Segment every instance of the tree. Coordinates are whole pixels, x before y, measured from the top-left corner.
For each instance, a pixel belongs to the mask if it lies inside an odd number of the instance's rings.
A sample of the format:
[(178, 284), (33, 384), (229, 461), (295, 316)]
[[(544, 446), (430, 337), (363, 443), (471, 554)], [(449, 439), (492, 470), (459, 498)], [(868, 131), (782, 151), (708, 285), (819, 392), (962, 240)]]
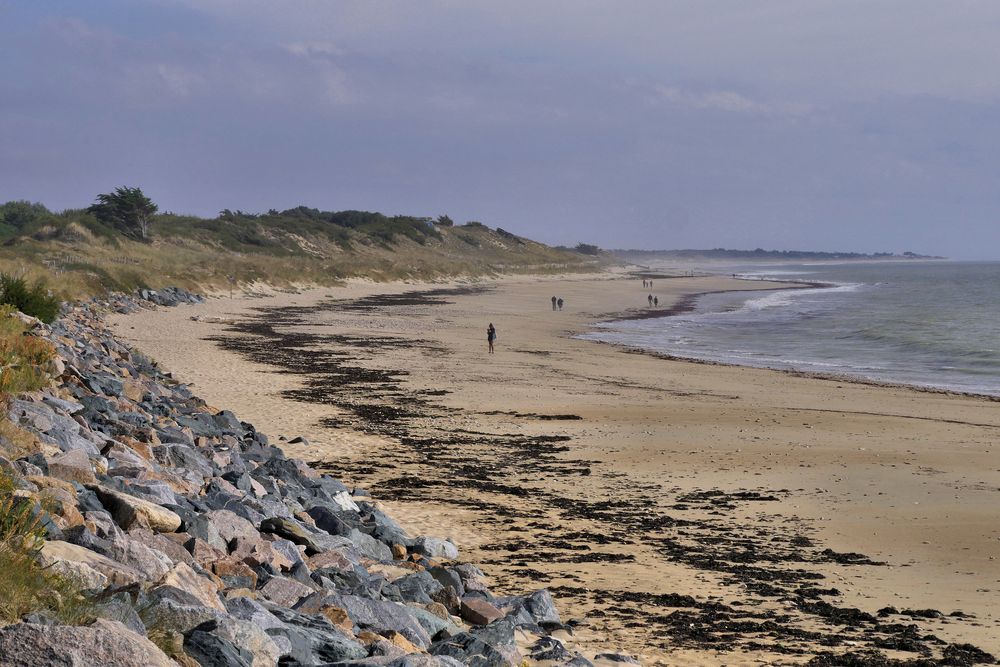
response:
[(441, 215), (436, 219), (436, 225), (450, 227), (454, 225), (453, 220), (449, 216), (445, 214), (446, 215)]
[(137, 187), (120, 186), (111, 193), (100, 194), (96, 197), (96, 201), (88, 210), (100, 220), (111, 224), (126, 234), (143, 240), (147, 240), (152, 217), (158, 209), (157, 205), (151, 200)]

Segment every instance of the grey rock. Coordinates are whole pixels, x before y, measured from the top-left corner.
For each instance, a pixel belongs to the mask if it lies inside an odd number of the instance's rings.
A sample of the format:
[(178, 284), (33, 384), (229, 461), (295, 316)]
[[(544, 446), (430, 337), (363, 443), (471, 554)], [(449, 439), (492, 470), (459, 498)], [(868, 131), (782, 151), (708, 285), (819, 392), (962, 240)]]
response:
[(400, 592), (402, 599), (408, 602), (416, 602), (424, 604), (429, 604), (434, 601), (431, 596), (442, 589), (442, 585), (427, 571), (422, 571), (396, 579), (393, 583)]
[(640, 662), (634, 657), (629, 655), (618, 653), (605, 652), (594, 655), (594, 660), (601, 660), (619, 663), (640, 665)]
[(284, 627), (268, 629), (268, 633), (272, 638), (285, 637), (292, 645), (292, 651), (288, 654), (294, 664), (313, 665), (357, 659), (366, 657), (368, 652), (360, 643), (348, 637), (323, 617), (302, 614), (267, 602), (265, 607), (284, 623)]
[(431, 558), (441, 558), (451, 560), (457, 559), (459, 555), (458, 549), (451, 541), (443, 539), (430, 537), (419, 537), (414, 540), (413, 548), (416, 552)]
[(516, 667), (522, 661), (515, 642), (514, 625), (503, 619), (475, 631), (461, 633), (433, 644), (428, 651), (433, 655), (450, 657), (473, 667)]
[[(206, 607), (196, 601), (180, 602), (176, 601), (170, 597), (164, 597), (164, 590), (156, 590), (152, 596), (153, 601), (141, 611), (140, 615), (147, 628), (185, 633), (205, 622), (219, 619), (224, 615), (217, 610)], [(179, 598), (175, 591), (170, 594)]]
[(260, 587), (259, 591), (266, 599), (286, 607), (292, 607), (302, 599), (312, 594), (314, 589), (290, 578), (279, 576), (275, 576), (268, 580), (266, 584)]
[(175, 663), (146, 638), (130, 630), (122, 623), (100, 619), (89, 627), (71, 626), (55, 626), (21, 623), (0, 628), (0, 653), (5, 667), (37, 667), (41, 665), (114, 665), (118, 667), (175, 667)]
[(211, 632), (214, 626), (209, 624), (193, 630), (184, 636), (184, 652), (203, 667), (251, 667), (253, 658), (250, 652)]
[(388, 561), (392, 560), (392, 553), (389, 547), (376, 539), (356, 529), (352, 529), (347, 537), (358, 549), (364, 555), (374, 560), (381, 561)]
[(420, 648), (427, 648), (431, 642), (430, 636), (406, 606), (398, 603), (374, 600), (358, 596), (333, 594), (327, 596), (320, 601), (314, 599), (310, 602), (317, 609), (325, 604), (343, 608), (357, 625), (364, 629), (368, 629), (380, 634), (395, 630)]

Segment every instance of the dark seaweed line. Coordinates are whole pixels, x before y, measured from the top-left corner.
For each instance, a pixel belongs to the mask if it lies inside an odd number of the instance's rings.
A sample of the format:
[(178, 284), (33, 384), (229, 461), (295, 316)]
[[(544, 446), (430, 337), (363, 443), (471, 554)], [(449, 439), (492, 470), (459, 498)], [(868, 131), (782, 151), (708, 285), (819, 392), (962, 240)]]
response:
[[(778, 536), (774, 529), (750, 531), (725, 513), (747, 503), (774, 500), (776, 492), (738, 491), (730, 493), (715, 490), (676, 497), (673, 509), (723, 517), (719, 519), (680, 519), (658, 512), (652, 489), (644, 496), (596, 502), (565, 497), (524, 484), (543, 475), (592, 475), (591, 462), (565, 459), (565, 436), (530, 437), (519, 434), (486, 434), (443, 429), (426, 423), (454, 412), (427, 399), (441, 392), (414, 392), (403, 389), (406, 371), (363, 368), (354, 359), (386, 348), (414, 348), (440, 353), (442, 349), (426, 341), (379, 336), (318, 335), (284, 330), (307, 324), (319, 308), (258, 308), (256, 318), (230, 326), (230, 335), (214, 339), (221, 347), (305, 378), (305, 387), (285, 393), (292, 400), (333, 405), (354, 416), (345, 423), (329, 419), (329, 427), (353, 426), (395, 439), (405, 448), (404, 468), (419, 468), (421, 475), (385, 476), (397, 466), (374, 465), (370, 462), (319, 462), (315, 465), (353, 476), (361, 483), (374, 481), (373, 492), (387, 500), (434, 500), (478, 510), (485, 520), (502, 525), (537, 515), (485, 497), (528, 499), (565, 519), (582, 519), (596, 525), (593, 532), (569, 534), (557, 524), (537, 521), (530, 539), (486, 546), (509, 555), (496, 559), (517, 576), (544, 581), (549, 577), (531, 567), (531, 562), (628, 562), (621, 554), (601, 552), (585, 554), (602, 534), (615, 543), (652, 545), (665, 559), (721, 575), (725, 584), (743, 587), (750, 600), (745, 604), (695, 601), (687, 596), (658, 597), (650, 593), (557, 588), (565, 596), (582, 597), (593, 608), (589, 616), (611, 618), (625, 627), (651, 627), (650, 639), (666, 649), (679, 646), (720, 650), (757, 650), (814, 657), (814, 664), (902, 665), (967, 664), (993, 660), (973, 647), (953, 647), (913, 624), (888, 623), (857, 609), (838, 607), (817, 598), (838, 595), (839, 590), (814, 586), (824, 576), (794, 564), (837, 563), (846, 566), (879, 565), (860, 554), (841, 554), (816, 548), (800, 534)], [(322, 310), (378, 313), (390, 308), (445, 303), (449, 295), (471, 292), (474, 288), (396, 294), (355, 301), (332, 301), (321, 305)], [(766, 599), (788, 603), (792, 613), (750, 610)], [(921, 657), (903, 662), (887, 662), (880, 648), (915, 653)], [(849, 641), (864, 648), (846, 655), (849, 662), (816, 647), (843, 647)], [(803, 619), (819, 619), (818, 630), (798, 628)], [(675, 607), (671, 613), (660, 613), (649, 607)]]

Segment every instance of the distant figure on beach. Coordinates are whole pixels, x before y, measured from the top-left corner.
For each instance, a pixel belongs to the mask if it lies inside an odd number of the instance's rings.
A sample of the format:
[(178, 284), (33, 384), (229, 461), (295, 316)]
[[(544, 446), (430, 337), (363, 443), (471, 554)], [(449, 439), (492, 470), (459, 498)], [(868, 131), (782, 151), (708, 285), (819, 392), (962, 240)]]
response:
[(653, 286), (653, 282), (652, 280), (648, 280), (648, 286), (651, 290)]
[(648, 302), (651, 307), (653, 304), (653, 296), (654, 295), (650, 294), (648, 296)]
[(497, 337), (497, 333), (493, 323), (489, 323), (487, 330), (488, 350), (490, 354), (494, 354), (494, 343)]
[(561, 311), (563, 307), (564, 302), (562, 298), (560, 296), (557, 301), (558, 309)]
[(552, 295), (551, 300), (552, 305), (552, 309), (554, 312), (557, 308), (557, 297)]
[(658, 297), (653, 296), (653, 303), (654, 307), (658, 307)]
[(643, 279), (643, 288), (646, 289), (647, 287), (647, 280), (645, 279)]

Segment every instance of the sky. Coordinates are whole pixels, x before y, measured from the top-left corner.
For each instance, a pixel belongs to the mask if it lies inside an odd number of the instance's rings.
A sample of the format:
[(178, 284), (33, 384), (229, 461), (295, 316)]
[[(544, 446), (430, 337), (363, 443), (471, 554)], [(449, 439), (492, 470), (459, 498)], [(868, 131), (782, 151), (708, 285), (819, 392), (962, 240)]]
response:
[(304, 205), (327, 210), (355, 209), (475, 220), (551, 244), (594, 243), (606, 248), (749, 248), (916, 252), (970, 259), (1000, 258), (1000, 1), (608, 0), (499, 1), (457, 0), (0, 0), (0, 201), (28, 198), (56, 210), (83, 207), (118, 185), (140, 186), (165, 211), (213, 216), (224, 208), (254, 212)]

